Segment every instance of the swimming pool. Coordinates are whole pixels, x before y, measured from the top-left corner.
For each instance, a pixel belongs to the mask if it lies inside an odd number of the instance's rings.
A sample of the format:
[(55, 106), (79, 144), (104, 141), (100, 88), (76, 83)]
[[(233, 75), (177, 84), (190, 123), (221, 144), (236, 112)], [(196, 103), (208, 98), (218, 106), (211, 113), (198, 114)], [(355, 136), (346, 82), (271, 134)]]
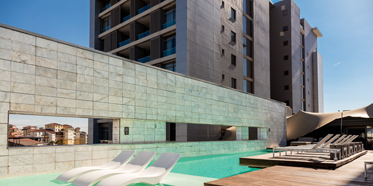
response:
[[(206, 182), (247, 172), (258, 170), (258, 168), (249, 168), (245, 166), (239, 166), (239, 157), (243, 157), (259, 155), (268, 153), (265, 149), (260, 151), (253, 151), (238, 153), (203, 156), (183, 158), (180, 159), (171, 172), (163, 181), (164, 184), (159, 184), (160, 186), (179, 185), (203, 185), (203, 182)], [(54, 179), (62, 173), (51, 173), (49, 174), (44, 174), (28, 176), (9, 178), (0, 179), (0, 186), (50, 186), (60, 186), (71, 185), (73, 184), (65, 183)], [(146, 184), (131, 184), (134, 186), (141, 186)]]

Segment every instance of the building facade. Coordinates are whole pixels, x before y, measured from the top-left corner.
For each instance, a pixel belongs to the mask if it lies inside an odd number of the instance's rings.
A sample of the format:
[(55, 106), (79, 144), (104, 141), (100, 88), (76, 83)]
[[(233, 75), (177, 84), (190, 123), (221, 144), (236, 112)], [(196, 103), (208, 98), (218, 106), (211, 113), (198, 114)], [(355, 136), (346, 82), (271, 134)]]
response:
[[(203, 80), (136, 62), (114, 55), (65, 42), (5, 25), (0, 24), (0, 77), (0, 161), (5, 163), (0, 164), (0, 176), (42, 172), (56, 170), (60, 171), (76, 167), (101, 165), (111, 160), (123, 150), (150, 151), (156, 152), (155, 159), (164, 152), (170, 152), (181, 153), (183, 157), (240, 152), (264, 149), (269, 146), (282, 146), (286, 144), (286, 105), (277, 101), (260, 97)], [(111, 119), (113, 126), (111, 132), (112, 138), (117, 144), (91, 144), (72, 146), (46, 145), (42, 147), (24, 147), (16, 148), (8, 147), (8, 126), (9, 114), (17, 114), (31, 115)], [(167, 135), (167, 123), (182, 123), (209, 126), (236, 127), (235, 140), (229, 141), (199, 141), (166, 143)], [(255, 128), (261, 137), (253, 140), (249, 133), (250, 128)], [(56, 132), (56, 141), (62, 137), (61, 132)], [(75, 96), (66, 97), (66, 91)], [(88, 131), (88, 137), (95, 134)], [(103, 128), (106, 132), (110, 131)]]
[(167, 69), (173, 71), (247, 92), (266, 98), (270, 98), (270, 64), (269, 51), (270, 47), (269, 38), (269, 0), (242, 0), (238, 1), (228, 0), (201, 1), (185, 0), (91, 0), (90, 47), (133, 60)]
[(304, 19), (300, 19), (300, 10), (293, 0), (283, 0), (271, 5), (270, 12), (271, 23), (270, 27), (271, 39), (271, 48), (270, 52), (271, 62), (271, 98), (277, 100), (284, 102), (292, 108), (293, 114), (301, 110), (311, 112), (323, 112), (323, 78), (322, 57), (317, 50), (317, 39), (323, 36), (317, 27), (311, 27), (309, 23)]

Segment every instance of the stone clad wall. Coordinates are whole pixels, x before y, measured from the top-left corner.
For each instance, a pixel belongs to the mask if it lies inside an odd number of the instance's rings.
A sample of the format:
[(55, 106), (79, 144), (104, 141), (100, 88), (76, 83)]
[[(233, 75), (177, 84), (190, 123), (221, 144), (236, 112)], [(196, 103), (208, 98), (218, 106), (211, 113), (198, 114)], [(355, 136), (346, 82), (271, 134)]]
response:
[[(254, 96), (171, 72), (124, 59), (101, 52), (67, 43), (0, 24), (0, 175), (20, 173), (22, 168), (23, 172), (39, 171), (38, 165), (32, 163), (33, 168), (26, 167), (27, 161), (36, 162), (48, 156), (30, 147), (23, 149), (7, 149), (7, 135), (8, 113), (15, 113), (75, 117), (120, 119), (121, 125), (126, 119), (147, 120), (163, 123), (167, 122), (224, 125), (235, 126), (253, 126), (271, 128), (266, 145), (261, 142), (259, 146), (263, 148), (267, 145), (275, 145), (284, 144), (286, 137), (285, 105), (279, 102)], [(42, 147), (47, 152), (55, 152), (55, 156), (50, 155), (50, 161), (55, 158), (55, 169), (61, 169), (58, 155), (60, 150), (66, 149), (95, 148), (89, 145), (88, 147)], [(123, 129), (120, 125), (120, 142), (134, 142), (146, 133), (138, 133), (130, 139), (123, 138)], [(84, 151), (78, 155), (74, 154), (74, 166), (81, 166), (80, 157), (85, 157)], [(161, 141), (162, 129), (157, 136), (154, 132), (154, 141)], [(23, 163), (13, 163), (13, 157)], [(28, 160), (24, 162), (23, 157), (15, 157), (21, 154)], [(142, 130), (137, 121), (138, 132)], [(241, 147), (246, 146), (246, 142), (236, 142), (243, 143)]]

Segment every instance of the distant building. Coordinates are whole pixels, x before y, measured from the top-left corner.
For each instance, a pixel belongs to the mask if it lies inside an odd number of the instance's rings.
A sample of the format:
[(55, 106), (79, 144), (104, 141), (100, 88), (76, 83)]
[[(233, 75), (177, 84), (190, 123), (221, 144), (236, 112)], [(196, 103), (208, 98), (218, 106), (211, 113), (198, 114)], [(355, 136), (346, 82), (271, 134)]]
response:
[(35, 126), (25, 126), (27, 127), (23, 127), (22, 131), (23, 129), (23, 135), (26, 136), (30, 136), (30, 132), (33, 130), (37, 129), (37, 127)]
[(70, 125), (65, 124), (61, 126), (63, 126), (63, 145), (74, 145), (75, 137), (75, 132), (74, 128)]
[(51, 130), (45, 130), (44, 139), (45, 142), (48, 143), (53, 142), (51, 141), (56, 142), (56, 132)]
[(75, 127), (75, 134), (74, 139), (75, 137), (74, 142), (75, 146), (76, 145), (80, 144), (80, 132), (81, 134), (80, 129), (78, 126), (76, 129)]
[(88, 144), (88, 134), (87, 133), (82, 131), (80, 134), (80, 144)]
[(64, 127), (60, 124), (54, 123), (49, 123), (51, 124), (47, 124), (45, 125), (45, 129), (53, 130), (53, 131), (57, 132), (61, 132), (63, 128)]

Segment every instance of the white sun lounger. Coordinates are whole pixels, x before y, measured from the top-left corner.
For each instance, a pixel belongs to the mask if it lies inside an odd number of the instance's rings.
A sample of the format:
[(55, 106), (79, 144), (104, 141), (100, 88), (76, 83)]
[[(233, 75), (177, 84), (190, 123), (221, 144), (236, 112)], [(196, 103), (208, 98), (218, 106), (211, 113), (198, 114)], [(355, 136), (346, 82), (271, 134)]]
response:
[(87, 167), (81, 167), (72, 169), (66, 172), (65, 172), (55, 179), (65, 182), (70, 182), (74, 180), (80, 176), (89, 172), (98, 170), (107, 169), (111, 169), (118, 168), (120, 165), (127, 164), (127, 163), (131, 158), (134, 155), (135, 151), (130, 151), (124, 150), (116, 157), (111, 161), (101, 166)]
[(133, 173), (138, 172), (144, 170), (149, 163), (150, 163), (153, 158), (155, 154), (155, 152), (142, 151), (138, 153), (134, 159), (130, 161), (127, 165), (121, 166), (119, 168), (108, 170), (102, 170), (90, 172), (81, 176), (75, 180), (72, 184), (74, 185), (81, 186), (91, 186), (100, 181), (111, 176), (118, 174)]
[(157, 184), (161, 182), (163, 178), (167, 176), (167, 175), (172, 169), (173, 168), (180, 157), (180, 154), (174, 153), (162, 153), (161, 155), (154, 164), (153, 164), (148, 168), (142, 171), (137, 173), (125, 174), (120, 174), (112, 176), (103, 180), (96, 185), (97, 186), (114, 186), (127, 185), (133, 183), (138, 183), (138, 182), (150, 184)]

